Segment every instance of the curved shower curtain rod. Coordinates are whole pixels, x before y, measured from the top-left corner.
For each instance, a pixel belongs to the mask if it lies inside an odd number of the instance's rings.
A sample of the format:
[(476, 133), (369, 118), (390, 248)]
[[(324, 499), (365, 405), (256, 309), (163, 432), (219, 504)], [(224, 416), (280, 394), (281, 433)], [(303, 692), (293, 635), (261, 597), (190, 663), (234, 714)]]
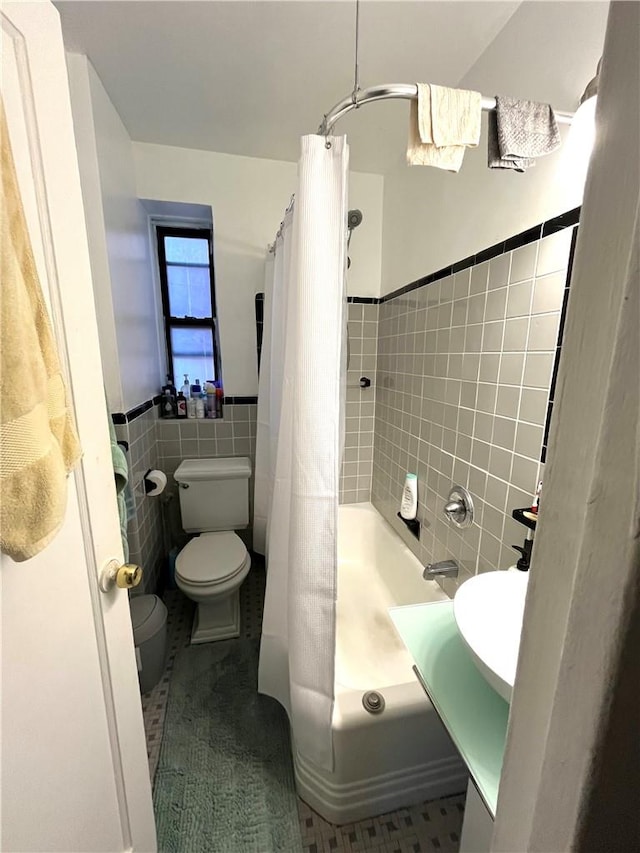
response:
[[(383, 84), (367, 88), (346, 97), (336, 104), (324, 117), (316, 134), (325, 136), (329, 135), (337, 121), (353, 109), (357, 109), (367, 103), (388, 99), (417, 99), (418, 89), (417, 84)], [(563, 124), (571, 124), (575, 113), (557, 111), (553, 110), (557, 122)], [(496, 105), (495, 98), (482, 96), (482, 110), (487, 111), (495, 109)]]
[[(325, 115), (317, 131), (317, 135), (328, 136), (339, 119), (351, 111), (371, 102), (390, 99), (401, 99), (412, 100), (418, 97), (418, 84), (381, 84), (355, 92), (340, 101)], [(561, 124), (572, 124), (575, 113), (554, 110), (556, 121)], [(481, 107), (483, 111), (490, 111), (496, 109), (496, 98), (482, 96)], [(276, 242), (275, 240), (268, 248), (269, 253), (274, 253)], [(282, 233), (282, 222), (275, 239)], [(291, 209), (294, 199), (293, 195), (287, 211)]]

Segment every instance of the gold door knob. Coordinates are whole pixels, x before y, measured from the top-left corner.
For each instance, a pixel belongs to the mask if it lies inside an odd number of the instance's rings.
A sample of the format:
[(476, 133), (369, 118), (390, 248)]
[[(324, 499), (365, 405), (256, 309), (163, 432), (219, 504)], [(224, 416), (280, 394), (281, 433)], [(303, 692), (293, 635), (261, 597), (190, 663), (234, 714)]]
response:
[(140, 566), (133, 564), (121, 564), (115, 559), (109, 562), (102, 570), (99, 579), (99, 585), (101, 590), (106, 593), (110, 592), (115, 586), (124, 589), (130, 589), (138, 586), (142, 579), (143, 570)]
[(124, 588), (129, 589), (138, 586), (142, 579), (142, 569), (140, 566), (133, 564), (124, 564), (117, 570), (116, 577), (116, 585), (120, 588)]

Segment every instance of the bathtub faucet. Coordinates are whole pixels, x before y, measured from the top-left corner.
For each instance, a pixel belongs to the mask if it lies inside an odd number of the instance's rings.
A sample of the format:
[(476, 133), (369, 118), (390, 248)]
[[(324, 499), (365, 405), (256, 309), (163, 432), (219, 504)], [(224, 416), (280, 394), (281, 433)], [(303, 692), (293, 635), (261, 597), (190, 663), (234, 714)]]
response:
[(433, 579), (437, 577), (457, 577), (459, 572), (459, 566), (455, 560), (449, 559), (430, 564), (425, 567), (423, 574), (423, 578), (427, 580)]

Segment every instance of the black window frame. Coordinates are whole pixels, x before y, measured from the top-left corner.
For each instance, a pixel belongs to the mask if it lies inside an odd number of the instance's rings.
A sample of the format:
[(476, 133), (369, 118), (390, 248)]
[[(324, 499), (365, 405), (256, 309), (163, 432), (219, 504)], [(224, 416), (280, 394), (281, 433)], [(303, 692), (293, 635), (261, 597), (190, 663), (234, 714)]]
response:
[[(176, 327), (185, 328), (211, 328), (212, 334), (213, 360), (216, 380), (222, 382), (220, 351), (217, 321), (217, 310), (215, 290), (215, 279), (213, 259), (213, 229), (204, 227), (188, 227), (156, 225), (157, 252), (158, 262), (167, 358), (167, 373), (176, 386), (171, 338), (171, 329)], [(198, 239), (206, 239), (208, 243), (208, 262), (211, 302), (211, 317), (202, 318), (192, 317), (178, 317), (170, 315), (170, 308), (167, 267), (172, 265), (166, 258), (164, 237), (174, 237)], [(193, 264), (174, 264), (178, 266), (205, 266)], [(202, 383), (211, 377), (201, 377)], [(193, 382), (196, 377), (189, 377)]]

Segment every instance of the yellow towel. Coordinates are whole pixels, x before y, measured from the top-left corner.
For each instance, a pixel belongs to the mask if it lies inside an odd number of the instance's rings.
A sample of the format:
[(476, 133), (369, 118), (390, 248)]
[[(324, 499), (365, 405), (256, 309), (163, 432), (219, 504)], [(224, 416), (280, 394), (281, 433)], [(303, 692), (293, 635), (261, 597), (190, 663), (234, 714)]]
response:
[(66, 477), (80, 457), (81, 450), (66, 399), (66, 392), (50, 323), (40, 287), (20, 195), (3, 106), (0, 101), (0, 222), (0, 494), (0, 548), (16, 561), (29, 559), (43, 549), (53, 538), (63, 522), (66, 505)]
[(411, 102), (409, 137), (407, 152), (408, 165), (427, 165), (456, 172), (461, 168), (466, 147), (475, 147), (479, 144), (481, 125), (481, 94), (475, 91), (454, 89), (427, 84), (417, 84), (419, 98)]

